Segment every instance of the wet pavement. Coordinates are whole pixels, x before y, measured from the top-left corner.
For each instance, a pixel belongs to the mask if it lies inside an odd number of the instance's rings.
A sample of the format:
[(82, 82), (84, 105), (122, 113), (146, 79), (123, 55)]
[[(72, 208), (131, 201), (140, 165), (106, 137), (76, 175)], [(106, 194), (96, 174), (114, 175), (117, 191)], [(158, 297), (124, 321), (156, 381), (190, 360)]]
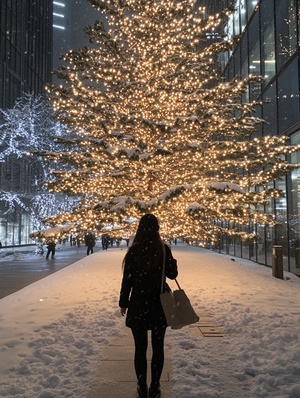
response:
[[(64, 246), (62, 245), (57, 247), (56, 253), (54, 258), (45, 259), (46, 253), (42, 254), (35, 254), (35, 246), (12, 249), (2, 249), (0, 253), (0, 299), (9, 295), (71, 264), (81, 259), (86, 256), (86, 248), (83, 244), (79, 248), (76, 246)], [(101, 250), (103, 250), (98, 243), (94, 249), (94, 252)]]

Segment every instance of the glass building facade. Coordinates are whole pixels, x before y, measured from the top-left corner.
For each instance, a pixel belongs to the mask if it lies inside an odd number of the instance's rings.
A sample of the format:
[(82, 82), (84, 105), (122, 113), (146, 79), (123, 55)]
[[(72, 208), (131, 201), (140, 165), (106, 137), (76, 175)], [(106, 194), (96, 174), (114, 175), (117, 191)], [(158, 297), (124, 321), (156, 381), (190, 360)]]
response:
[[(1, 0), (0, 5), (0, 108), (8, 109), (13, 107), (17, 98), (21, 97), (23, 93), (43, 94), (47, 83), (52, 81), (52, 17), (53, 7), (52, 0)], [(42, 171), (33, 164), (29, 164), (25, 159), (19, 159), (12, 155), (0, 164), (0, 188), (1, 192), (7, 192), (13, 196), (15, 193), (24, 195), (29, 204), (32, 197), (36, 192), (37, 187), (32, 182), (34, 177)], [(32, 221), (27, 211), (15, 202), (15, 206), (11, 207), (8, 201), (0, 201), (0, 240), (3, 245), (17, 245), (29, 242), (29, 232), (32, 232)]]
[(52, 0), (39, 0), (38, 2), (33, 0), (1, 0), (0, 7), (0, 55), (1, 59), (0, 64), (0, 108), (10, 108), (14, 105), (14, 101), (24, 92), (32, 91), (38, 94), (42, 94), (46, 83), (51, 81), (52, 67)]
[[(250, 74), (264, 77), (263, 83), (250, 86), (245, 96), (246, 100), (258, 99), (263, 101), (263, 105), (258, 111), (258, 116), (268, 121), (258, 133), (265, 135), (288, 135), (292, 145), (300, 142), (299, 83), (300, 0), (236, 0), (236, 12), (231, 16), (225, 32), (229, 38), (235, 35), (241, 35), (239, 43), (231, 53), (226, 56), (224, 74), (229, 81), (236, 76), (244, 78)], [(237, 238), (232, 241), (221, 237), (218, 249), (233, 255), (253, 260), (266, 265), (272, 266), (272, 245), (282, 245), (284, 256), (284, 269), (300, 276), (300, 169), (296, 169), (284, 179), (270, 182), (270, 186), (280, 187), (285, 195), (267, 206), (263, 210), (272, 214), (278, 225), (267, 227), (260, 225), (241, 226), (241, 230), (259, 235), (255, 242), (243, 242)], [(300, 160), (300, 153), (295, 153), (289, 159), (291, 163), (298, 164)]]

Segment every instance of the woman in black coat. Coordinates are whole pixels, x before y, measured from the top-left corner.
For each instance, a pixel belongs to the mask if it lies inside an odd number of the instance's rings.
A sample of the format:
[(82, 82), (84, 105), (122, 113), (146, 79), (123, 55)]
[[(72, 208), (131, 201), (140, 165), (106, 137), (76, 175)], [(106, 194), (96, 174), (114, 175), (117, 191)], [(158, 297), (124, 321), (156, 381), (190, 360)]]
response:
[(165, 249), (165, 276), (174, 280), (177, 276), (177, 262), (173, 257), (170, 248), (162, 242), (159, 233), (159, 226), (157, 218), (151, 214), (146, 214), (141, 219), (132, 245), (128, 250), (123, 261), (123, 276), (119, 303), (121, 314), (126, 316), (126, 326), (132, 329), (135, 346), (134, 364), (138, 382), (137, 390), (140, 398), (147, 397), (147, 361), (146, 354), (148, 342), (148, 330), (151, 330), (151, 340), (153, 352), (151, 364), (151, 384), (149, 390), (149, 396), (152, 398), (160, 398), (160, 379), (163, 368), (164, 360), (164, 338), (167, 326), (165, 316), (160, 301), (161, 283), (162, 279), (163, 245)]

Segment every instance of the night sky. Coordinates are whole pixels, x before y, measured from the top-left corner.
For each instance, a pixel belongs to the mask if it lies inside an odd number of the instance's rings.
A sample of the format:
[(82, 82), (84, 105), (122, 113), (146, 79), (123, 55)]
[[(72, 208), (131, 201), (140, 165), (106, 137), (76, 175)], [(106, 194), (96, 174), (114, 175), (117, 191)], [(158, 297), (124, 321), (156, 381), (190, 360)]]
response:
[[(101, 19), (101, 14), (91, 6), (91, 3), (87, 0), (64, 0), (66, 7), (62, 9), (66, 17), (61, 20), (66, 29), (64, 30), (54, 29), (53, 46), (53, 68), (56, 69), (62, 65), (63, 61), (59, 60), (60, 55), (66, 54), (70, 50), (77, 50), (85, 46), (89, 46), (90, 45), (87, 37), (84, 31), (84, 27), (88, 25), (94, 25), (95, 21)], [(60, 12), (59, 7), (56, 11)]]

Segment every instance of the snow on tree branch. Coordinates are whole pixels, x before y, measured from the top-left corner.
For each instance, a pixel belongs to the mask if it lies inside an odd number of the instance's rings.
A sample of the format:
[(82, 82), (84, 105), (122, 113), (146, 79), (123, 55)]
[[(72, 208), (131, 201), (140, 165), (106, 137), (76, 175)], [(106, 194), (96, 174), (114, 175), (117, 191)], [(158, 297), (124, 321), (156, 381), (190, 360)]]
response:
[(287, 137), (265, 136), (260, 132), (265, 122), (254, 114), (261, 103), (257, 101), (243, 102), (244, 95), (250, 84), (260, 85), (263, 78), (250, 76), (243, 80), (238, 78), (226, 83), (221, 75), (218, 55), (233, 46), (234, 42), (221, 40), (209, 43), (206, 36), (213, 30), (222, 30), (222, 24), (233, 10), (227, 9), (217, 15), (204, 19), (198, 11), (197, 1), (189, 0), (176, 1), (142, 0), (91, 0), (92, 5), (99, 10), (99, 21), (86, 29), (90, 45), (78, 51), (70, 51), (64, 58), (66, 64), (56, 72), (63, 84), (58, 87), (47, 87), (58, 120), (76, 131), (77, 139), (73, 136), (64, 142), (69, 148), (58, 159), (61, 165), (66, 164), (68, 168), (61, 167), (53, 173), (48, 184), (49, 189), (81, 197), (81, 204), (72, 212), (53, 218), (51, 222), (78, 222), (85, 228), (96, 228), (98, 224), (114, 223), (127, 226), (127, 220), (140, 217), (144, 212), (151, 211), (158, 215), (165, 234), (216, 239), (215, 221), (239, 225), (250, 222), (266, 224), (272, 222), (269, 215), (262, 213), (260, 204), (268, 203), (281, 193), (277, 190), (272, 193), (268, 190), (268, 184), (275, 179), (283, 176), (296, 166), (289, 163), (288, 156), (300, 146), (289, 146)]

